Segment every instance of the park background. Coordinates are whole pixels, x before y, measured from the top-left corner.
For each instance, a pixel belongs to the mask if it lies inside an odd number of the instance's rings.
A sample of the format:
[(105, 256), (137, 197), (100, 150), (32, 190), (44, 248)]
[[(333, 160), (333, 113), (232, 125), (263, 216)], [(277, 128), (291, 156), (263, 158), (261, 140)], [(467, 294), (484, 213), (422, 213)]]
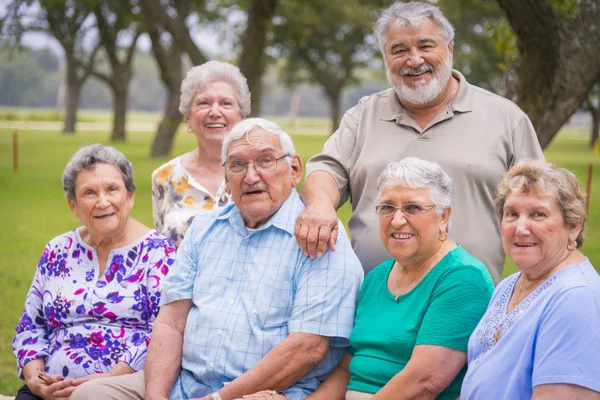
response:
[[(152, 227), (150, 173), (166, 160), (195, 148), (194, 137), (185, 133), (177, 108), (181, 78), (189, 67), (214, 58), (238, 64), (252, 87), (253, 114), (274, 119), (290, 132), (303, 161), (320, 151), (329, 134), (337, 127), (340, 116), (362, 97), (388, 87), (372, 29), (378, 10), (392, 3), (378, 0), (217, 0), (0, 0), (0, 224), (4, 234), (0, 243), (0, 394), (14, 394), (20, 385), (10, 345), (37, 262), (45, 244), (54, 236), (80, 225), (70, 213), (61, 187), (61, 174), (67, 160), (81, 145), (96, 142), (114, 145), (135, 164), (136, 202), (131, 216)], [(596, 0), (437, 0), (438, 4), (456, 28), (455, 65), (471, 82), (515, 101), (530, 115), (547, 159), (575, 172), (585, 186), (592, 165), (590, 208), (586, 230), (588, 238), (582, 249), (596, 267), (600, 267), (600, 175), (597, 142), (600, 113), (600, 11)], [(344, 224), (352, 212), (347, 204), (338, 213)], [(514, 272), (516, 267), (508, 262), (504, 275)], [(18, 162), (14, 161), (15, 142), (18, 146)]]

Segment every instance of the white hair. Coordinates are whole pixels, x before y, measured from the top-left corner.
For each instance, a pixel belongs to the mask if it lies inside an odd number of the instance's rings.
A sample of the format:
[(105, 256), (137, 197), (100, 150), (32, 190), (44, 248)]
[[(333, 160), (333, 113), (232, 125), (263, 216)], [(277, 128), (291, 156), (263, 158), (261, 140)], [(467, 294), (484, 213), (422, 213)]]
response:
[(380, 198), (382, 189), (387, 186), (400, 184), (412, 189), (421, 188), (429, 188), (431, 192), (431, 198), (436, 207), (437, 214), (441, 215), (443, 211), (451, 207), (454, 199), (454, 185), (451, 178), (441, 167), (438, 163), (420, 159), (415, 157), (408, 157), (398, 161), (390, 161), (379, 177), (377, 182), (378, 198)]
[(454, 40), (454, 28), (438, 7), (431, 4), (416, 1), (404, 3), (398, 1), (389, 7), (383, 10), (375, 25), (375, 30), (382, 54), (385, 60), (385, 49), (388, 29), (391, 24), (400, 27), (420, 27), (422, 21), (427, 18), (431, 19), (440, 29), (442, 34), (448, 43)]
[(194, 66), (188, 71), (186, 76), (181, 85), (181, 93), (179, 110), (183, 116), (187, 117), (190, 111), (192, 101), (197, 92), (202, 89), (215, 82), (225, 82), (231, 85), (234, 89), (236, 94), (236, 98), (240, 108), (240, 112), (243, 118), (247, 117), (251, 112), (251, 96), (246, 79), (239, 69), (239, 68), (229, 63), (217, 61), (209, 61), (199, 66)]
[[(222, 148), (222, 160), (225, 164), (227, 160), (228, 148), (233, 141), (241, 139), (242, 137), (253, 129), (257, 127), (261, 128), (270, 133), (279, 137), (279, 142), (283, 153), (293, 156), (296, 154), (295, 147), (290, 135), (277, 124), (262, 118), (249, 118), (241, 121), (235, 125), (229, 133), (227, 133), (223, 141)], [(291, 161), (288, 157), (285, 161), (290, 165)]]

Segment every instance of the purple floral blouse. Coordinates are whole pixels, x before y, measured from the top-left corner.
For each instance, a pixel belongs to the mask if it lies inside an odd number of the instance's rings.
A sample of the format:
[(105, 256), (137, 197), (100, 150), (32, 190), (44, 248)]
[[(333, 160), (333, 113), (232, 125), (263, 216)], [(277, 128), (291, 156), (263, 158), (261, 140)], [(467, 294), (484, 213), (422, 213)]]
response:
[(77, 378), (97, 373), (108, 372), (118, 361), (123, 361), (136, 371), (144, 368), (153, 323), (158, 313), (162, 287), (164, 278), (175, 261), (175, 248), (170, 240), (153, 229), (146, 236), (125, 247), (111, 250), (103, 277), (98, 276), (99, 267), (95, 250), (81, 239), (78, 228), (55, 238), (47, 244), (38, 264), (12, 344), (21, 377), (23, 367), (32, 360), (45, 357), (45, 370), (52, 374), (60, 374), (64, 377)]

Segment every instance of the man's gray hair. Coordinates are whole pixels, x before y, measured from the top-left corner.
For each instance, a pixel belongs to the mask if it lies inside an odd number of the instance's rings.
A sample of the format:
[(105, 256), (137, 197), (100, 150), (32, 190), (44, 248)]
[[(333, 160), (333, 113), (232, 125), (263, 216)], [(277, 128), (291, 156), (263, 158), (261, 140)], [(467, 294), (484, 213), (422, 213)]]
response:
[(62, 183), (65, 194), (69, 199), (75, 200), (75, 184), (78, 173), (84, 170), (89, 170), (93, 168), (96, 163), (103, 163), (113, 165), (119, 169), (122, 175), (125, 186), (130, 195), (134, 193), (136, 188), (133, 179), (134, 168), (131, 162), (119, 151), (112, 147), (107, 146), (97, 143), (82, 147), (70, 158), (64, 170), (62, 177)]
[(408, 157), (398, 161), (391, 161), (378, 178), (377, 187), (380, 198), (382, 189), (387, 186), (394, 185), (402, 185), (412, 189), (421, 188), (429, 188), (431, 191), (431, 198), (436, 207), (437, 214), (441, 215), (443, 211), (451, 207), (454, 199), (454, 185), (451, 178), (441, 167), (438, 163), (424, 160), (414, 157)]
[[(262, 118), (249, 118), (243, 120), (236, 124), (230, 132), (225, 135), (222, 146), (222, 160), (224, 163), (227, 161), (228, 149), (230, 145), (233, 141), (241, 139), (245, 134), (251, 131), (254, 127), (259, 127), (272, 134), (278, 136), (281, 148), (284, 153), (293, 156), (296, 154), (295, 147), (291, 138), (290, 135), (277, 124)], [(288, 157), (285, 161), (290, 165), (291, 161)]]
[(225, 82), (231, 85), (234, 89), (236, 94), (236, 98), (240, 108), (240, 112), (243, 118), (247, 117), (251, 112), (251, 96), (246, 79), (237, 67), (226, 62), (214, 61), (209, 61), (201, 65), (193, 67), (188, 71), (186, 76), (181, 85), (181, 93), (179, 110), (186, 118), (189, 114), (192, 101), (196, 93), (214, 82)]
[(383, 10), (375, 25), (375, 30), (383, 57), (385, 57), (386, 38), (388, 29), (391, 24), (400, 27), (419, 27), (424, 19), (429, 18), (440, 28), (442, 34), (448, 43), (454, 40), (454, 28), (438, 7), (431, 4), (420, 2), (397, 2)]

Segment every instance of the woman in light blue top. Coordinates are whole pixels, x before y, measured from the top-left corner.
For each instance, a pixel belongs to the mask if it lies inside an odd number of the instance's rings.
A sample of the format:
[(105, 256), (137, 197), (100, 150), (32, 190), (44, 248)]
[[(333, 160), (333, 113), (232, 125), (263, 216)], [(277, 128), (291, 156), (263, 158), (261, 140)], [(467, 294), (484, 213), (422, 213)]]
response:
[(480, 399), (600, 399), (600, 277), (589, 261), (579, 250), (584, 240), (583, 234), (586, 217), (585, 200), (581, 185), (571, 172), (542, 161), (519, 163), (510, 170), (499, 184), (496, 206), (501, 222), (501, 231), (504, 250), (520, 271), (501, 282), (495, 291), (487, 311), (470, 338), (468, 348), (468, 370), (461, 389), (461, 400)]

